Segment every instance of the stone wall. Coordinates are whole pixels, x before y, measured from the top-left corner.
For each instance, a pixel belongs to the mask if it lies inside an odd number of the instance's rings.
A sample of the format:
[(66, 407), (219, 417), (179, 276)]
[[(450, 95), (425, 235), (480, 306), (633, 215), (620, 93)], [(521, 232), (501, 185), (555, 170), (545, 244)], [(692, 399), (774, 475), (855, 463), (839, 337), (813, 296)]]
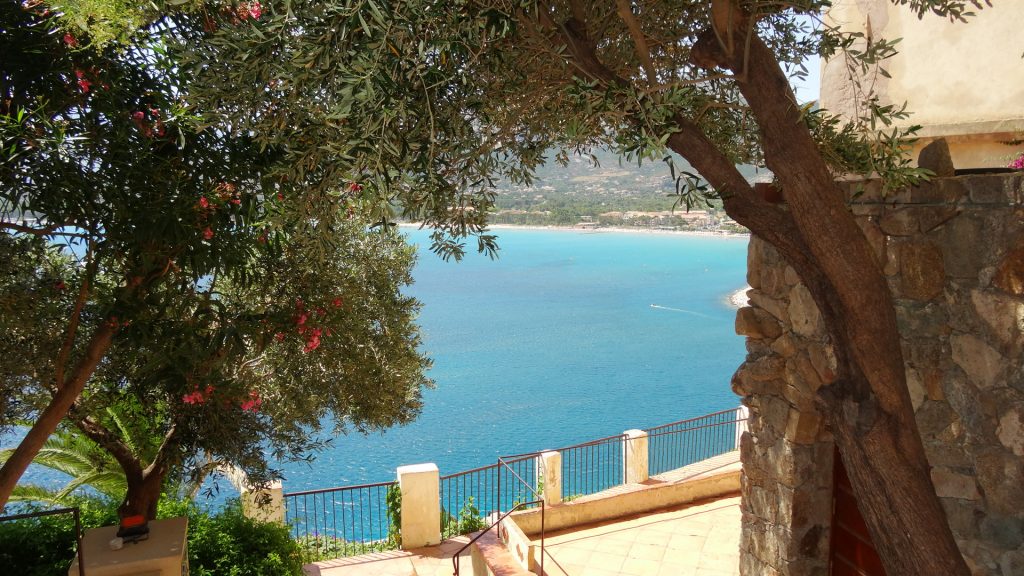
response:
[[(932, 478), (961, 549), (975, 574), (1007, 576), (1024, 574), (1024, 361), (1024, 175), (1006, 174), (944, 178), (883, 198), (877, 182), (849, 183), (850, 207), (877, 252), (895, 298), (910, 393), (932, 470)], [(741, 572), (748, 576), (827, 574), (831, 507), (833, 442), (828, 427), (812, 400), (816, 390), (833, 379), (834, 360), (816, 306), (794, 272), (765, 242), (752, 238), (748, 256), (749, 306), (737, 312), (737, 332), (747, 336), (748, 359), (734, 376), (733, 387), (752, 410), (750, 432), (742, 440), (744, 518)]]

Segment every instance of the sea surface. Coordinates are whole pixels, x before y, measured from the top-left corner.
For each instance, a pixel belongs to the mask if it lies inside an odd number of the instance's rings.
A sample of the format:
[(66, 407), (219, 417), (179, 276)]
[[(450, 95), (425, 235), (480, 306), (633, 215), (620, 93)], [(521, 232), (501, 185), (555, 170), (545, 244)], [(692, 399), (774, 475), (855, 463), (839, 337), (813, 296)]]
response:
[(745, 356), (743, 339), (734, 333), (735, 310), (726, 303), (728, 295), (745, 285), (747, 239), (663, 234), (498, 229), (500, 253), (496, 261), (472, 252), (461, 262), (446, 262), (429, 252), (427, 231), (407, 230), (410, 240), (420, 246), (414, 284), (407, 291), (424, 303), (420, 318), (425, 350), (435, 362), (430, 374), (437, 387), (424, 393), (424, 412), (413, 424), (370, 436), (354, 435), (335, 438), (333, 450), (321, 454), (313, 464), (285, 465), (285, 491), (394, 480), (396, 466), (434, 461), (443, 475), (493, 463), (500, 456), (566, 446), (738, 406), (739, 400), (730, 390), (730, 377)]
[[(727, 302), (728, 295), (745, 285), (747, 238), (560, 230), (497, 230), (501, 251), (497, 261), (472, 252), (461, 262), (446, 262), (429, 251), (428, 231), (403, 229), (420, 249), (412, 286), (406, 290), (423, 303), (420, 319), (425, 351), (435, 362), (430, 374), (437, 387), (424, 392), (424, 411), (413, 424), (365, 436), (358, 433), (332, 438), (332, 448), (319, 454), (313, 463), (282, 463), (285, 492), (394, 480), (396, 466), (433, 461), (444, 475), (494, 463), (499, 456), (561, 447), (735, 407), (739, 404), (728, 382), (745, 355), (743, 339), (734, 333), (735, 310)], [(53, 486), (61, 480), (53, 472), (32, 468), (25, 479)], [(219, 493), (208, 503), (215, 506), (234, 493), (227, 481), (219, 481)]]

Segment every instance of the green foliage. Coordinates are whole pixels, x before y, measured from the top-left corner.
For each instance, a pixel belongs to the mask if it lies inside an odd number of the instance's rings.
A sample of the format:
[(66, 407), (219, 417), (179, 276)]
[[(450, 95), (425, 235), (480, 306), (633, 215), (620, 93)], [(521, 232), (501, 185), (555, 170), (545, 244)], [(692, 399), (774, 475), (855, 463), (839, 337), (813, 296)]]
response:
[[(336, 432), (367, 431), (408, 422), (418, 414), (429, 361), (418, 351), (417, 302), (401, 293), (410, 282), (414, 252), (392, 229), (370, 230), (359, 194), (363, 173), (351, 172), (328, 188), (286, 178), (292, 164), (286, 146), (254, 141), (251, 133), (232, 123), (208, 123), (192, 105), (193, 69), (174, 59), (165, 47), (203, 31), (209, 17), (239, 24), (234, 11), (177, 11), (186, 4), (173, 1), (177, 22), (148, 7), (97, 0), (62, 3), (58, 22), (40, 3), (3, 3), (0, 12), (0, 206), (0, 339), (7, 349), (25, 352), (0, 358), (0, 427), (32, 418), (50, 402), (52, 391), (72, 380), (89, 382), (71, 414), (79, 423), (88, 419), (103, 446), (121, 444), (142, 469), (170, 470), (182, 476), (195, 475), (212, 460), (237, 465), (257, 484), (276, 475), (267, 459), (307, 458), (324, 443), (315, 435), (326, 421)], [(139, 28), (91, 43), (89, 36), (108, 20)], [(97, 368), (76, 368), (91, 345), (100, 345)], [(62, 37), (56, 25), (83, 21), (84, 36)], [(104, 411), (109, 405), (125, 411), (119, 422)]]
[(272, 523), (262, 523), (245, 517), (238, 502), (233, 500), (221, 511), (212, 515), (189, 503), (169, 502), (162, 505), (159, 512), (159, 517), (187, 516), (189, 521), (188, 538), (190, 573), (200, 576), (288, 576), (301, 574), (302, 559), (299, 544), (291, 538), (289, 531), (286, 527)]
[(400, 547), (401, 543), (401, 503), (402, 499), (399, 484), (390, 485), (386, 493), (386, 513), (388, 520), (389, 529), (386, 541), (388, 546), (394, 548)]
[[(0, 564), (6, 573), (22, 576), (62, 576), (67, 574), (68, 567), (76, 552), (74, 519), (70, 513), (29, 519), (0, 522)], [(69, 506), (80, 507), (82, 530), (118, 523), (115, 506), (107, 501), (81, 497), (64, 502)], [(46, 508), (30, 506), (20, 506), (15, 509), (19, 512), (39, 511)]]
[(481, 516), (479, 510), (475, 505), (473, 497), (469, 496), (455, 517), (444, 509), (441, 512), (441, 527), (442, 539), (446, 539), (478, 531), (486, 527), (485, 521)]

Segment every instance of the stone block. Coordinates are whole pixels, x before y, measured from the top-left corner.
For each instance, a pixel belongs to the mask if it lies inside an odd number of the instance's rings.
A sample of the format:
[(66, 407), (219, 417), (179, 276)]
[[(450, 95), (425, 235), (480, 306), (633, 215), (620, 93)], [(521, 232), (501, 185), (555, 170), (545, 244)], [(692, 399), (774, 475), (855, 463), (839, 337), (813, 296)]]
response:
[(787, 309), (789, 304), (787, 300), (773, 298), (760, 291), (748, 291), (750, 306), (762, 309), (784, 324), (788, 323), (788, 316)]
[(989, 332), (1000, 345), (1003, 350), (1014, 356), (1018, 354), (1017, 346), (1024, 331), (1024, 301), (998, 292), (975, 289), (970, 292), (970, 298), (973, 309), (978, 316), (988, 328)]
[(976, 537), (978, 533), (978, 524), (984, 513), (978, 508), (983, 504), (979, 502), (950, 498), (944, 498), (940, 500), (945, 512), (948, 523), (955, 537), (962, 540)]
[(1021, 488), (1024, 484), (1024, 460), (999, 447), (984, 449), (977, 455), (975, 464), (978, 484), (985, 495), (985, 502), (987, 506), (987, 513), (1011, 516), (1019, 515), (1024, 508), (1024, 492)]
[(816, 338), (822, 336), (823, 330), (820, 312), (815, 303), (808, 289), (802, 283), (791, 288), (789, 295), (789, 302), (788, 313), (791, 320), (793, 332), (807, 338)]
[(773, 340), (782, 334), (782, 328), (777, 320), (769, 313), (760, 309), (752, 307), (744, 307), (737, 311), (735, 323), (735, 330), (738, 335), (742, 335), (751, 338), (757, 338)]
[(908, 208), (901, 208), (889, 212), (882, 216), (879, 225), (881, 231), (890, 236), (910, 236), (916, 234), (920, 229), (918, 220), (912, 209)]
[(997, 351), (980, 338), (972, 334), (954, 334), (950, 339), (953, 360), (980, 389), (989, 389), (999, 384), (999, 379), (1007, 365), (1006, 359)]
[(1024, 517), (1018, 516), (1008, 516), (993, 514), (989, 514), (981, 520), (979, 531), (982, 540), (988, 544), (1004, 549), (1016, 549), (1024, 543)]
[(1024, 235), (1020, 235), (1016, 240), (1013, 247), (1005, 254), (997, 266), (992, 282), (993, 286), (1009, 294), (1016, 296), (1024, 296)]
[(917, 214), (920, 231), (926, 234), (935, 230), (954, 218), (960, 213), (960, 209), (955, 206), (939, 206), (937, 207), (921, 207), (917, 209)]
[(970, 475), (956, 472), (951, 469), (947, 468), (936, 467), (931, 470), (931, 478), (936, 490), (936, 494), (941, 498), (954, 498), (964, 500), (976, 500), (980, 499), (980, 494), (974, 477)]
[(772, 352), (779, 355), (784, 358), (791, 358), (797, 351), (797, 347), (791, 334), (786, 333), (773, 341), (770, 348)]
[(1018, 576), (1024, 573), (1024, 549), (1020, 550), (1006, 552), (999, 557), (1000, 576)]
[(945, 273), (955, 278), (976, 279), (980, 270), (985, 264), (987, 251), (985, 247), (991, 242), (990, 232), (982, 219), (967, 213), (963, 213), (948, 221), (942, 229), (941, 243), (946, 248), (943, 252)]
[(821, 418), (815, 412), (809, 411), (802, 412), (795, 409), (791, 409), (787, 420), (786, 437), (792, 442), (799, 445), (807, 445), (812, 444), (817, 441), (818, 434), (821, 422)]
[(1004, 175), (996, 174), (991, 175), (978, 175), (967, 178), (965, 183), (968, 189), (970, 201), (974, 204), (1012, 205), (1015, 200), (1015, 192), (1010, 182)]
[(1024, 457), (1024, 403), (1018, 405), (1012, 406), (1005, 410), (999, 418), (999, 423), (996, 430), (996, 434), (1001, 444), (1010, 450), (1017, 456)]
[(832, 346), (824, 343), (812, 342), (807, 347), (807, 354), (812, 366), (823, 384), (828, 384), (834, 381), (837, 377), (837, 361)]
[(955, 176), (955, 168), (951, 156), (947, 141), (943, 138), (938, 138), (928, 144), (921, 149), (918, 159), (918, 167), (930, 170), (938, 177), (951, 177)]
[(942, 251), (934, 244), (930, 242), (909, 242), (901, 245), (900, 262), (900, 297), (923, 301), (930, 301), (942, 294), (945, 282), (945, 274)]

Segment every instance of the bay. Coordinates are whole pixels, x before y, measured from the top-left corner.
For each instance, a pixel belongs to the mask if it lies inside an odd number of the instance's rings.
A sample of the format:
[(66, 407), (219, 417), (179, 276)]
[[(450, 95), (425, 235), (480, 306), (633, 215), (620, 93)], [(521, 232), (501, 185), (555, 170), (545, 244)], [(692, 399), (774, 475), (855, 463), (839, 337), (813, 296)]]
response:
[[(332, 447), (318, 454), (312, 463), (281, 463), (285, 492), (394, 480), (397, 466), (433, 461), (444, 475), (495, 463), (498, 456), (557, 448), (735, 407), (739, 401), (730, 389), (730, 377), (745, 357), (743, 338), (734, 334), (735, 311), (725, 298), (745, 284), (747, 238), (733, 237), (595, 231), (497, 229), (501, 251), (497, 261), (472, 252), (461, 262), (446, 262), (429, 251), (428, 231), (403, 229), (420, 254), (408, 293), (423, 302), (420, 318), (424, 350), (435, 362), (429, 374), (437, 386), (424, 392), (424, 411), (414, 423), (365, 436), (355, 433), (331, 438)], [(53, 487), (64, 483), (60, 473), (32, 466), (23, 480)], [(228, 483), (220, 480), (206, 503), (216, 508), (235, 493)], [(16, 443), (20, 433), (0, 439), (5, 446)]]
[(430, 374), (438, 386), (424, 393), (424, 411), (413, 424), (366, 436), (356, 434), (334, 438), (332, 449), (320, 454), (313, 464), (284, 464), (285, 492), (392, 480), (399, 465), (434, 462), (444, 475), (496, 462), (497, 456), (557, 448), (738, 406), (738, 398), (730, 391), (730, 377), (745, 356), (743, 339), (734, 333), (735, 311), (724, 298), (745, 284), (747, 238), (668, 234), (498, 229), (501, 252), (497, 261), (472, 252), (461, 262), (445, 262), (428, 251), (427, 231), (407, 231), (410, 241), (420, 246), (414, 284), (406, 291), (424, 303), (420, 318), (425, 350), (435, 362)]

